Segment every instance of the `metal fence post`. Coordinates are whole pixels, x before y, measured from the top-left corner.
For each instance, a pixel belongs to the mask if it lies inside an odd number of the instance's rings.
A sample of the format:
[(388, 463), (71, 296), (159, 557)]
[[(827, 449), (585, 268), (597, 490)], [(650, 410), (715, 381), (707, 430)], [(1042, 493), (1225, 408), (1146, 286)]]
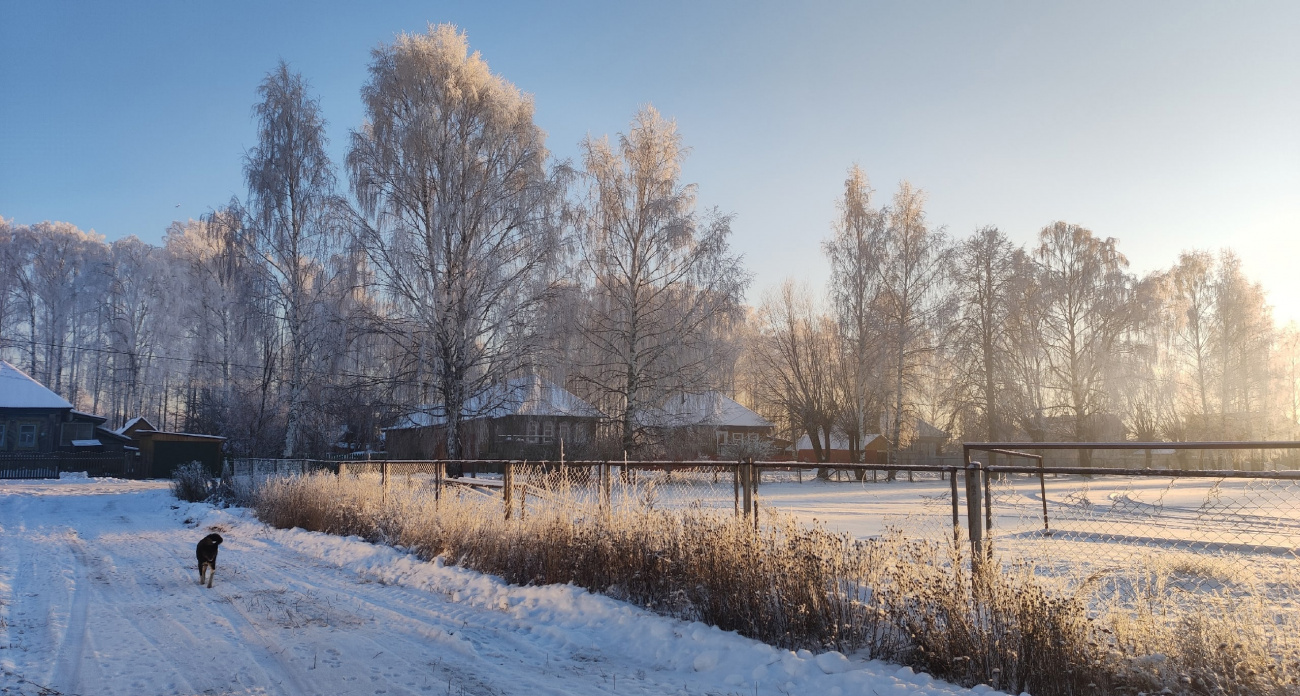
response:
[(978, 463), (971, 460), (969, 449), (964, 449), (966, 465), (964, 472), (964, 479), (966, 490), (967, 521), (972, 553), (972, 565), (977, 564), (983, 559), (984, 553), (982, 502), (981, 480), (982, 468)]
[(761, 471), (751, 456), (748, 465), (750, 472), (751, 492), (751, 513), (754, 526), (757, 528), (759, 520), (757, 495), (759, 482), (761, 477)]
[(1049, 526), (1048, 513), (1045, 485), (1044, 463), (1041, 455), (1038, 459), (1038, 474), (1040, 485), (1040, 493), (1042, 505), (1044, 530), (1044, 535), (1050, 535), (1051, 533)]
[(748, 463), (743, 463), (739, 465), (741, 473), (741, 486), (743, 494), (743, 513), (747, 517), (751, 514), (752, 509), (753, 492), (751, 482), (752, 468)]
[(445, 462), (436, 462), (434, 467), (435, 483), (435, 508), (438, 502), (439, 504), (443, 485), (443, 479), (445, 475)]
[(741, 512), (740, 507), (740, 495), (741, 463), (736, 463), (733, 468), (733, 482), (734, 508), (736, 516), (740, 516)]
[(992, 538), (993, 522), (992, 511), (991, 484), (992, 480), (989, 472), (986, 467), (982, 473), (984, 493), (985, 519), (984, 538), (984, 546), (986, 554), (991, 555), (992, 549)]
[(505, 518), (508, 522), (512, 516), (513, 465), (510, 463), (505, 463), (503, 471), (503, 486), (502, 491), (505, 514)]
[(957, 468), (954, 467), (949, 473), (948, 471), (951, 490), (951, 501), (954, 544), (959, 543), (960, 537), (959, 503), (958, 499), (957, 480)]
[(600, 475), (602, 479), (602, 488), (601, 492), (604, 504), (608, 511), (612, 512), (612, 466), (607, 460), (600, 465)]

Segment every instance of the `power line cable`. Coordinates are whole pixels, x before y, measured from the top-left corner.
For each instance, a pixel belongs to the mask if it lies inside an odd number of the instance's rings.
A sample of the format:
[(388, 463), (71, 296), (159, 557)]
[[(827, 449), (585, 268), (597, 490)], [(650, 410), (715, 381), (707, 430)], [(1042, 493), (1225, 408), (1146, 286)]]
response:
[[(21, 340), (5, 338), (0, 338), (0, 342), (14, 348), (21, 348), (33, 345), (52, 348), (62, 348), (68, 350), (88, 351), (101, 354), (131, 356), (148, 360), (160, 360), (221, 367), (230, 367), (261, 371), (265, 369), (265, 365), (254, 365), (238, 363), (230, 363), (214, 360), (175, 357), (152, 354), (147, 355), (133, 354), (128, 351), (87, 346), (61, 345), (53, 342)], [(359, 379), (374, 380), (395, 380), (395, 377), (380, 377), (375, 375), (338, 371), (329, 372), (312, 370), (312, 374), (328, 374)]]

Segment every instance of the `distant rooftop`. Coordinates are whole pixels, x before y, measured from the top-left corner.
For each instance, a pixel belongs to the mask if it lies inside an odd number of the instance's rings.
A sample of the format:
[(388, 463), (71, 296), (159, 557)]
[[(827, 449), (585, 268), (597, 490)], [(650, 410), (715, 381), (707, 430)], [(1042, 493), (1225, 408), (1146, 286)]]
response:
[[(833, 432), (831, 436), (829, 448), (833, 450), (850, 450), (850, 445), (849, 439), (844, 434)], [(813, 448), (811, 439), (806, 433), (800, 437), (796, 446), (796, 450), (812, 450)], [(860, 436), (859, 441), (859, 446), (863, 446), (871, 444), (876, 439), (883, 436), (879, 434), (874, 433)]]
[(680, 394), (669, 398), (660, 411), (652, 419), (660, 422), (654, 424), (663, 427), (700, 426), (771, 427), (773, 423), (746, 407), (717, 391), (710, 391), (699, 394)]
[(72, 404), (44, 386), (13, 365), (5, 361), (0, 361), (0, 408), (31, 408), (72, 409)]
[[(534, 416), (603, 418), (604, 414), (588, 403), (560, 386), (534, 375), (509, 379), (506, 383), (469, 399), (463, 410), (462, 419), (467, 420), (513, 416)], [(403, 416), (389, 430), (416, 428), (445, 424), (446, 416), (442, 405), (425, 405)]]
[(156, 430), (156, 428), (146, 419), (142, 416), (136, 416), (127, 421), (124, 425), (114, 431), (119, 435), (123, 434), (133, 426), (143, 423), (142, 428), (150, 430)]

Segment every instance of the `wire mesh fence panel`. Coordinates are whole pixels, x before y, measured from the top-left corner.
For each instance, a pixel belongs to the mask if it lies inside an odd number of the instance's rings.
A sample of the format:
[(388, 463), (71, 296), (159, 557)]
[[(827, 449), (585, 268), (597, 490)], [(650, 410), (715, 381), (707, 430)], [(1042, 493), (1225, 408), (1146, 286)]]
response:
[(1077, 444), (1049, 443), (1040, 451), (1020, 449), (1043, 445), (966, 445), (971, 450), (1018, 452), (1032, 461), (1040, 453), (1045, 468), (976, 465), (975, 475), (986, 474), (984, 518), (989, 523), (984, 542), (1000, 567), (1031, 568), (1038, 578), (1083, 601), (1095, 617), (1120, 617), (1121, 625), (1162, 624), (1175, 634), (1208, 619), (1261, 637), (1269, 645), (1291, 645), (1300, 588), (1300, 474), (1290, 469), (1300, 443), (1165, 443), (1145, 448), (1126, 443), (1088, 443), (1100, 449), (1080, 457)]
[(549, 507), (574, 510), (577, 516), (590, 509), (633, 510), (702, 509), (732, 514), (735, 508), (735, 465), (650, 465), (639, 463), (572, 462), (568, 463), (525, 463), (512, 463), (508, 481), (503, 476), (502, 485), (511, 487), (510, 497), (525, 510), (540, 510)]
[(1030, 560), (1048, 574), (1075, 586), (1108, 582), (1135, 573), (1164, 575), (1173, 588), (1195, 594), (1255, 595), (1282, 599), (1296, 596), (1300, 571), (1300, 481), (1245, 478), (1164, 478), (1157, 476), (1063, 476), (1046, 478), (1046, 521), (1037, 477), (1009, 475), (991, 482), (993, 524), (990, 536), (995, 549), (1006, 557)]
[(813, 524), (860, 539), (878, 537), (893, 531), (912, 540), (951, 543), (954, 538), (951, 468), (917, 464), (922, 467), (909, 472), (901, 469), (873, 469), (863, 466), (765, 465), (755, 494), (761, 522), (773, 515), (783, 515), (805, 524)]
[(611, 494), (615, 504), (634, 504), (653, 509), (670, 509), (693, 508), (732, 513), (736, 510), (736, 465), (721, 464), (686, 467), (611, 467)]

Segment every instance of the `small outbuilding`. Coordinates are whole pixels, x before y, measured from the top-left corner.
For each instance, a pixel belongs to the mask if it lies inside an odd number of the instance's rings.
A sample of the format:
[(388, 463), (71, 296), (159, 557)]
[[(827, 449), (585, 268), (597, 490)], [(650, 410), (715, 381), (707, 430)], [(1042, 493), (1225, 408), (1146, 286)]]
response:
[(654, 431), (670, 458), (731, 458), (737, 456), (771, 457), (778, 448), (773, 438), (774, 424), (759, 414), (718, 391), (708, 391), (697, 394), (680, 394), (670, 397), (658, 411), (652, 412), (645, 417), (650, 430)]
[[(889, 442), (882, 434), (868, 434), (861, 437), (859, 451), (861, 455), (860, 463), (880, 464), (887, 461)], [(849, 438), (839, 433), (832, 433), (829, 449), (823, 448), (822, 453), (825, 457), (824, 461), (828, 463), (854, 463)], [(796, 451), (797, 461), (815, 463), (819, 462), (810, 437), (806, 433), (798, 441)]]
[(199, 461), (212, 476), (220, 475), (225, 437), (200, 434), (159, 431), (145, 417), (137, 416), (115, 431), (118, 435), (131, 439), (139, 449), (145, 476), (153, 478), (169, 478), (177, 467), (195, 461)]

